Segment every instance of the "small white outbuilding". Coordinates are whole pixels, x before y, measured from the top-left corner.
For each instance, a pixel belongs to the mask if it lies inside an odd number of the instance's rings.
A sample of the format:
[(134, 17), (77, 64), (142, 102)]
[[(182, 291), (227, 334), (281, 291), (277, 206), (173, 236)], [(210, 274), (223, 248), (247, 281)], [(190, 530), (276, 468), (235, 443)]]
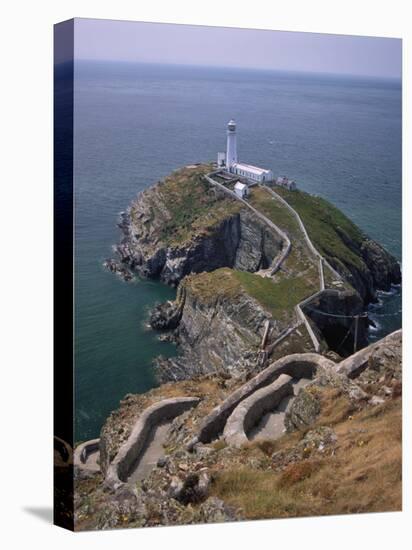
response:
[(236, 195), (243, 199), (247, 197), (249, 193), (248, 187), (246, 184), (242, 183), (239, 181), (237, 181), (234, 187), (234, 191)]
[(226, 166), (226, 152), (219, 152), (218, 155), (217, 160), (217, 164), (218, 168), (221, 168)]

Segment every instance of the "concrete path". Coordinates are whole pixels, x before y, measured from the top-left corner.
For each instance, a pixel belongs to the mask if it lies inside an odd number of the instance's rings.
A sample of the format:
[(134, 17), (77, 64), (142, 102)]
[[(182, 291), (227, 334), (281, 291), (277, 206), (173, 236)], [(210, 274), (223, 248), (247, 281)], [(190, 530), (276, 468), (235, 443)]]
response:
[(146, 447), (143, 452), (138, 458), (137, 463), (137, 467), (132, 471), (127, 480), (127, 484), (133, 484), (145, 478), (157, 464), (158, 459), (164, 456), (164, 449), (163, 444), (166, 440), (172, 421), (169, 420), (161, 424), (158, 424), (152, 431), (148, 438)]
[[(213, 179), (213, 176), (219, 172), (219, 170), (205, 175), (205, 179), (212, 185), (216, 186), (235, 199), (239, 201), (247, 207), (266, 223), (269, 227), (277, 232), (284, 241), (286, 245), (281, 253), (275, 257), (270, 267), (265, 270), (259, 270), (256, 273), (263, 277), (273, 277), (280, 268), (289, 255), (292, 245), (288, 235), (246, 200), (240, 197), (230, 189), (221, 183)], [(324, 261), (322, 257), (313, 245), (308, 235), (305, 227), (297, 212), (281, 197), (268, 187), (259, 185), (265, 189), (289, 209), (297, 219), (298, 223), (302, 230), (309, 248), (316, 258), (319, 258), (319, 267), (320, 287), (321, 291), (325, 289), (323, 274), (323, 267), (322, 262)], [(304, 323), (312, 341), (316, 352), (320, 351), (320, 343), (314, 333), (306, 316), (301, 309), (302, 302), (295, 306), (296, 311), (298, 318)], [(312, 295), (307, 300), (314, 298), (316, 295)]]
[(100, 457), (100, 453), (99, 449), (96, 449), (96, 451), (89, 453), (86, 460), (84, 464), (84, 469), (86, 469), (96, 471), (100, 470), (100, 463), (99, 461)]
[(316, 248), (312, 242), (308, 234), (305, 226), (300, 216), (296, 210), (282, 197), (271, 188), (267, 186), (260, 185), (260, 187), (263, 187), (268, 190), (270, 194), (274, 196), (278, 201), (288, 208), (297, 220), (304, 237), (309, 248), (313, 254), (319, 261), (320, 285), (321, 290), (325, 288), (324, 276), (323, 271), (323, 263), (325, 263), (336, 278), (340, 281), (342, 280), (342, 276), (334, 269), (320, 253)]
[(275, 410), (264, 415), (258, 424), (247, 434), (250, 441), (262, 439), (276, 439), (282, 436), (285, 431), (284, 421), (286, 412), (301, 388), (305, 387), (311, 380), (307, 378), (301, 378), (292, 380), (293, 390), (293, 395), (290, 395), (283, 398)]
[(101, 439), (97, 438), (92, 440), (86, 441), (81, 444), (77, 446), (74, 452), (74, 465), (82, 470), (84, 470), (92, 472), (96, 472), (100, 471), (100, 450), (99, 448), (100, 440)]

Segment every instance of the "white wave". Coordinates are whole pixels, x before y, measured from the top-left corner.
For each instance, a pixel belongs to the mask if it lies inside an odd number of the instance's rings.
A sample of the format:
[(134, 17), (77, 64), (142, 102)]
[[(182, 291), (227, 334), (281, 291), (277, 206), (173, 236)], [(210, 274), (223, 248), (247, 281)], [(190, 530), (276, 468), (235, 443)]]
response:
[(373, 316), (370, 316), (374, 324), (375, 325), (369, 325), (368, 330), (371, 334), (376, 333), (380, 331), (382, 327), (380, 323), (375, 319), (374, 320)]
[(379, 290), (377, 293), (378, 296), (385, 296), (383, 297), (391, 296), (395, 295), (398, 291), (397, 289), (393, 288), (392, 288), (388, 291)]

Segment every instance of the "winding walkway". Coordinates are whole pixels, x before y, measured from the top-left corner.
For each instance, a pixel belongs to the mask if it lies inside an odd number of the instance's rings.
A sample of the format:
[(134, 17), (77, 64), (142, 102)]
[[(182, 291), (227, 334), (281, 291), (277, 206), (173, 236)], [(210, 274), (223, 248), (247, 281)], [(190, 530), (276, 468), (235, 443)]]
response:
[(270, 275), (273, 276), (279, 269), (290, 253), (291, 247), (291, 242), (287, 234), (263, 214), (255, 208), (247, 201), (239, 196), (234, 192), (219, 182), (213, 179), (211, 176), (217, 173), (213, 172), (204, 176), (209, 183), (219, 188), (224, 192), (242, 203), (249, 209), (267, 225), (279, 235), (286, 245), (281, 249), (281, 253), (274, 259), (270, 268)]
[(228, 419), (239, 405), (258, 391), (276, 382), (281, 375), (288, 375), (291, 381), (303, 378), (308, 379), (312, 379), (318, 368), (328, 369), (337, 366), (332, 361), (325, 357), (316, 353), (297, 354), (287, 355), (275, 361), (244, 384), (229, 395), (226, 399), (213, 409), (203, 421), (199, 429), (197, 440), (202, 443), (207, 443), (213, 440), (221, 434), (224, 430)]
[(132, 485), (146, 477), (156, 465), (159, 459), (163, 457), (165, 453), (164, 444), (167, 438), (172, 421), (168, 420), (164, 422), (160, 423), (154, 428), (152, 430), (147, 439), (145, 448), (141, 455), (137, 457), (135, 468), (131, 467), (131, 472), (128, 477), (126, 483)]
[(92, 472), (96, 472), (100, 471), (100, 451), (99, 447), (100, 443), (100, 439), (97, 438), (92, 440), (87, 441), (77, 446), (74, 453), (74, 465), (80, 469), (86, 471)]
[(145, 409), (137, 419), (127, 440), (122, 444), (113, 460), (109, 464), (105, 477), (105, 486), (109, 489), (117, 489), (123, 485), (132, 483), (146, 476), (163, 453), (163, 444), (167, 437), (171, 422), (176, 418), (199, 403), (199, 397), (175, 397), (157, 402)]
[(287, 208), (294, 216), (297, 220), (300, 228), (303, 233), (305, 239), (308, 246), (311, 251), (319, 261), (320, 285), (320, 290), (324, 290), (325, 288), (324, 274), (323, 269), (323, 265), (326, 265), (338, 280), (342, 281), (342, 277), (330, 264), (320, 253), (316, 248), (310, 238), (308, 234), (305, 226), (300, 216), (296, 210), (282, 197), (271, 188), (267, 186), (262, 186), (271, 194)]
[[(307, 317), (304, 313), (302, 307), (315, 298), (325, 290), (324, 272), (323, 263), (327, 266), (341, 282), (342, 277), (335, 271), (314, 246), (309, 236), (301, 218), (297, 212), (279, 195), (270, 188), (266, 186), (259, 186), (264, 188), (285, 206), (293, 215), (296, 219), (309, 249), (318, 261), (319, 281), (319, 291), (303, 300), (295, 306), (295, 309), (298, 322), (291, 325), (287, 329), (275, 342), (270, 345), (270, 352), (275, 348), (274, 344), (278, 345), (281, 342), (293, 332), (299, 325), (303, 323), (311, 339), (313, 345), (316, 352), (320, 351), (320, 343), (313, 330)], [(219, 170), (205, 175), (205, 179), (211, 184), (219, 188), (227, 194), (239, 201), (248, 208), (283, 239), (285, 243), (280, 255), (275, 258), (270, 269), (270, 276), (273, 277), (280, 268), (289, 255), (292, 245), (288, 235), (268, 218), (244, 199), (240, 197), (234, 192), (221, 183), (211, 177), (221, 172)]]
[(264, 414), (256, 424), (246, 434), (249, 440), (252, 441), (266, 439), (276, 439), (282, 436), (285, 431), (285, 426), (284, 422), (286, 413), (289, 408), (301, 389), (310, 383), (311, 379), (302, 377), (303, 378), (296, 378), (291, 380), (292, 389), (293, 393), (283, 397), (275, 409)]

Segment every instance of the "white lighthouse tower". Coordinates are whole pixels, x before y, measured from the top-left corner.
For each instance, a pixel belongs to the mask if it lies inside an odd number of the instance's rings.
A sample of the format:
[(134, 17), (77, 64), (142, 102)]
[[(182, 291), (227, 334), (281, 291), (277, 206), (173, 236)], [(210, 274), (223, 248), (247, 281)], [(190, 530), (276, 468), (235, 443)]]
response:
[(231, 171), (232, 166), (237, 163), (237, 153), (236, 130), (236, 124), (233, 119), (228, 122), (227, 129), (227, 138), (226, 161), (226, 166), (227, 170)]

